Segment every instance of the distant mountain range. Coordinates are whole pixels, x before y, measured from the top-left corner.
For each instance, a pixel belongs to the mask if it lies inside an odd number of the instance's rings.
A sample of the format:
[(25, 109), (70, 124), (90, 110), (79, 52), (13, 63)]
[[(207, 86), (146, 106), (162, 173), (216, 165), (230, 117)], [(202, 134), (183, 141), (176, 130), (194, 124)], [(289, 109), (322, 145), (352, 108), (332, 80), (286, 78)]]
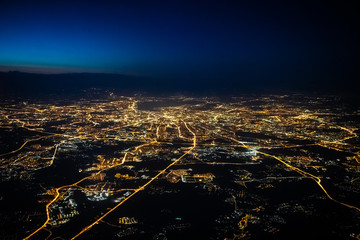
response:
[(135, 93), (147, 93), (157, 95), (165, 95), (181, 93), (199, 94), (203, 95), (209, 93), (220, 94), (227, 91), (229, 88), (233, 90), (239, 88), (236, 84), (232, 86), (226, 86), (224, 81), (216, 81), (195, 79), (193, 80), (158, 79), (147, 77), (142, 77), (118, 74), (96, 73), (74, 73), (46, 74), (30, 73), (15, 71), (0, 72), (0, 95), (7, 96), (15, 96), (36, 97), (54, 95), (76, 95), (88, 89), (97, 89), (114, 91), (126, 95), (131, 95)]
[(34, 96), (43, 94), (47, 95), (52, 94), (77, 94), (86, 89), (94, 88), (109, 89), (133, 89), (147, 83), (143, 78), (117, 74), (89, 73), (75, 73), (53, 74), (43, 74), (29, 73), (14, 71), (8, 72), (0, 72), (0, 94), (6, 95), (25, 96)]
[(303, 92), (342, 93), (355, 92), (355, 88), (351, 88), (341, 89), (341, 86), (334, 86), (323, 81), (309, 81), (305, 82), (279, 81), (236, 81), (229, 79), (214, 79), (210, 80), (204, 79), (188, 79), (182, 80), (170, 79), (155, 79), (147, 77), (141, 77), (117, 74), (95, 73), (77, 73), (45, 74), (29, 73), (14, 71), (8, 72), (0, 72), (0, 96), (33, 97), (66, 96), (82, 94), (86, 89), (97, 89), (113, 91), (125, 95), (132, 95), (136, 93), (145, 93), (156, 95), (184, 94), (207, 95), (236, 95), (244, 93), (276, 93)]

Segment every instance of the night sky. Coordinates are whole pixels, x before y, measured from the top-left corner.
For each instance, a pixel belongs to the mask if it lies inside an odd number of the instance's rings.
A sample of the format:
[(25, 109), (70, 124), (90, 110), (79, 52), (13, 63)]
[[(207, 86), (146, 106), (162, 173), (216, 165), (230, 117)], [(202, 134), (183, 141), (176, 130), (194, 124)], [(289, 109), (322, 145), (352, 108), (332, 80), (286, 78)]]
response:
[(333, 84), (341, 83), (349, 85), (354, 84), (359, 78), (359, 9), (349, 2), (340, 0), (336, 3), (308, 1), (150, 1), (29, 1), (3, 0), (0, 4), (0, 71), (16, 70), (42, 73), (87, 72), (116, 73), (181, 81), (223, 81), (235, 84), (244, 84), (248, 82), (267, 83), (283, 83), (296, 82), (296, 84), (317, 82)]

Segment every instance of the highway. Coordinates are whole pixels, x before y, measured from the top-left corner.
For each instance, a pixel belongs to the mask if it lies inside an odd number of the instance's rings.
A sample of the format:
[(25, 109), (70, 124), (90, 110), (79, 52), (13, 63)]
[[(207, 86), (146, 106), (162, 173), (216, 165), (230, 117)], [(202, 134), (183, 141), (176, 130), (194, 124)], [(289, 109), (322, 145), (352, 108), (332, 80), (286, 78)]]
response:
[(146, 183), (137, 189), (131, 194), (124, 199), (111, 209), (96, 220), (91, 224), (82, 229), (78, 234), (71, 238), (71, 240), (75, 239), (81, 235), (85, 232), (89, 230), (95, 225), (101, 221), (108, 215), (135, 195), (140, 191), (144, 190), (145, 188), (160, 176), (166, 172), (170, 167), (177, 163), (184, 157), (193, 151), (196, 146), (196, 136), (194, 132), (189, 128), (186, 122), (184, 122), (185, 127), (193, 134), (193, 146), (187, 151), (177, 159), (170, 164), (153, 177)]
[[(41, 230), (44, 229), (49, 222), (50, 221), (50, 217), (49, 210), (52, 204), (59, 199), (60, 194), (59, 190), (60, 191), (64, 189), (67, 190), (64, 192), (66, 192), (72, 187), (76, 186), (80, 183), (92, 177), (101, 173), (102, 172), (121, 165), (124, 164), (125, 161), (128, 154), (129, 153), (125, 153), (123, 158), (120, 164), (117, 164), (113, 166), (99, 171), (93, 175), (87, 176), (72, 184), (63, 186), (54, 189), (56, 193), (53, 199), (45, 206), (46, 212), (46, 216), (47, 216), (46, 220), (43, 225), (42, 225), (37, 229), (34, 231), (29, 235), (22, 240), (26, 240), (29, 239)], [(152, 144), (155, 142), (150, 142), (152, 143), (148, 143), (140, 145), (134, 148), (135, 149), (131, 152), (137, 151), (142, 147), (146, 146), (150, 144)], [(55, 156), (56, 151), (53, 155)]]
[(228, 137), (224, 137), (241, 144), (239, 145), (243, 147), (250, 150), (255, 151), (260, 154), (277, 160), (292, 170), (297, 172), (305, 177), (306, 177), (310, 178), (316, 182), (318, 186), (319, 186), (329, 199), (337, 203), (347, 207), (350, 208), (354, 209), (360, 212), (360, 208), (348, 204), (337, 200), (330, 196), (328, 192), (326, 190), (321, 183), (321, 178), (307, 172), (291, 165), (280, 158), (276, 156), (259, 151), (258, 150), (253, 148), (234, 138)]

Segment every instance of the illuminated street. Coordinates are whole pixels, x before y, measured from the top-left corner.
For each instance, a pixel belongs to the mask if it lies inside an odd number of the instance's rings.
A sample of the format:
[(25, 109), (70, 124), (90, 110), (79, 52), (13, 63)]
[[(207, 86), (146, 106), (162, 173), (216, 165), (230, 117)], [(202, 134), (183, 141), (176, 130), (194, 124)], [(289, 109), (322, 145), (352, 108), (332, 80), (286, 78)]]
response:
[[(358, 135), (360, 110), (338, 109), (337, 105), (331, 105), (328, 97), (314, 98), (303, 95), (267, 95), (256, 97), (237, 97), (225, 102), (217, 98), (163, 97), (125, 97), (112, 95), (107, 98), (75, 101), (67, 105), (62, 105), (54, 100), (52, 104), (39, 101), (14, 103), (4, 102), (1, 107), (1, 163), (2, 189), (0, 193), (2, 216), (10, 220), (2, 224), (3, 236), (15, 236), (22, 239), (98, 239), (102, 236), (110, 236), (114, 239), (179, 239), (191, 238), (218, 239), (284, 239), (290, 236), (292, 229), (300, 227), (305, 238), (316, 228), (316, 236), (320, 236), (359, 239), (360, 146)], [(331, 219), (331, 225), (320, 223), (323, 218)]]
[(50, 0), (3, 0), (0, 5), (0, 240), (360, 240), (360, 96), (359, 91), (360, 67), (360, 5), (353, 1), (238, 1), (234, 0), (178, 1)]

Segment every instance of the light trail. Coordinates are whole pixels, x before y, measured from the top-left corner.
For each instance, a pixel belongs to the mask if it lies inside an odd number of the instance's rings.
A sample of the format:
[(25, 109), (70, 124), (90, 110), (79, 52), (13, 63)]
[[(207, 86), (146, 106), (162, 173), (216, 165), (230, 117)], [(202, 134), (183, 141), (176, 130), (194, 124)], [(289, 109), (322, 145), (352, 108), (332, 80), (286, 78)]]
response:
[(61, 143), (58, 144), (57, 143), (52, 157), (52, 158), (50, 162), (50, 166), (49, 164), (50, 167), (53, 163), (55, 159), (56, 154), (59, 146)]
[(26, 141), (17, 149), (7, 153), (0, 154), (0, 157), (5, 156), (10, 154), (15, 153), (19, 151), (26, 145), (30, 142), (36, 141), (44, 138), (53, 137), (51, 136), (44, 136), (37, 138), (28, 140)]
[(156, 129), (156, 138), (159, 139), (160, 137), (160, 133), (159, 135), (160, 129), (161, 124), (159, 124)]
[(178, 133), (179, 138), (183, 138), (183, 135), (182, 137), (180, 126), (179, 127), (176, 123), (175, 126), (177, 127)]
[[(55, 197), (46, 205), (46, 212), (47, 218), (43, 225), (41, 226), (29, 235), (22, 240), (26, 240), (30, 238), (38, 232), (46, 227), (46, 226), (50, 220), (50, 216), (49, 211), (50, 206), (59, 198), (60, 194), (60, 190), (68, 188), (68, 189), (66, 192), (72, 187), (86, 180), (99, 174), (104, 171), (117, 167), (121, 165), (125, 162), (128, 152), (127, 151), (124, 155), (124, 156), (121, 163), (99, 171), (98, 172), (94, 174), (83, 178), (76, 182), (72, 184), (59, 187), (55, 189), (56, 193)], [(153, 144), (155, 142), (150, 142), (152, 143), (143, 144), (136, 147), (135, 148), (133, 151), (137, 151), (139, 148), (144, 146), (147, 145)]]
[[(117, 144), (114, 140), (121, 141), (135, 140), (140, 144), (152, 141), (159, 145), (172, 144), (172, 139), (182, 138), (186, 140), (176, 144), (186, 144), (185, 155), (190, 153), (195, 146), (215, 146), (220, 148), (239, 147), (239, 142), (225, 141), (225, 144), (218, 142), (213, 144), (199, 143), (206, 142), (220, 131), (219, 125), (225, 126), (224, 129), (235, 127), (240, 128), (244, 127), (251, 132), (258, 132), (264, 130), (264, 126), (267, 127), (265, 134), (274, 129), (274, 136), (284, 137), (284, 132), (288, 138), (292, 137), (313, 140), (316, 144), (292, 145), (286, 143), (282, 144), (275, 141), (263, 143), (264, 147), (257, 148), (246, 142), (241, 145), (258, 153), (274, 159), (289, 168), (301, 177), (311, 178), (321, 189), (329, 199), (350, 208), (355, 208), (358, 212), (359, 208), (338, 201), (330, 196), (323, 185), (322, 178), (301, 170), (302, 166), (294, 167), (290, 161), (267, 153), (265, 149), (288, 148), (293, 148), (316, 145), (321, 147), (350, 153), (357, 154), (356, 162), (360, 164), (360, 155), (356, 151), (360, 148), (344, 141), (358, 136), (355, 128), (348, 126), (343, 127), (330, 122), (327, 118), (318, 120), (323, 114), (303, 114), (298, 116), (296, 122), (287, 119), (288, 115), (292, 116), (299, 111), (285, 108), (280, 105), (279, 109), (274, 112), (280, 116), (274, 116), (271, 108), (255, 112), (262, 116), (256, 116), (255, 120), (263, 116), (273, 116), (281, 123), (278, 127), (273, 120), (262, 119), (267, 124), (272, 124), (271, 128), (266, 125), (251, 122), (253, 113), (248, 115), (249, 109), (245, 107), (222, 104), (208, 110), (200, 112), (195, 108), (184, 106), (174, 108), (154, 114), (143, 111), (137, 109), (137, 103), (131, 99), (131, 104), (124, 110), (121, 101), (111, 101), (107, 103), (95, 103), (91, 105), (83, 105), (82, 101), (73, 105), (65, 107), (42, 105), (28, 106), (22, 109), (12, 109), (24, 114), (3, 115), (4, 124), (8, 124), (2, 128), (22, 128), (39, 133), (48, 134), (52, 136), (41, 136), (41, 134), (35, 134), (19, 148), (8, 153), (0, 154), (2, 156), (20, 151), (17, 155), (12, 155), (0, 164), (7, 164), (7, 161), (12, 161), (12, 164), (23, 164), (22, 159), (35, 154), (39, 155), (45, 151), (32, 151), (29, 142), (39, 140), (48, 139), (53, 136), (59, 136), (63, 139), (68, 138), (69, 145), (73, 139), (88, 140), (108, 140), (104, 143)], [(99, 166), (92, 175), (84, 178), (73, 184), (52, 189), (48, 201), (55, 200), (46, 205), (46, 210), (52, 216), (50, 223), (53, 219), (54, 202), (61, 201), (66, 193), (75, 189), (81, 189), (88, 192), (97, 190), (82, 183), (82, 182), (95, 176), (102, 172), (130, 161), (131, 150), (138, 151), (138, 145), (135, 149), (131, 148), (124, 150), (123, 157), (103, 166)], [(138, 189), (111, 189), (108, 184), (103, 186), (108, 193), (128, 191), (134, 194), (141, 190), (161, 175), (153, 172), (152, 175), (156, 174), (156, 178), (151, 180)], [(65, 121), (54, 126), (60, 133), (51, 133), (44, 131), (48, 128), (43, 124), (56, 119)], [(136, 140), (136, 128), (140, 129), (150, 126), (145, 133), (147, 137), (143, 139), (141, 135)], [(301, 128), (304, 124), (311, 127), (300, 133), (289, 130), (285, 127)], [(336, 135), (327, 135), (319, 131), (327, 128), (333, 129), (337, 127)], [(53, 163), (60, 143), (56, 142), (52, 159), (47, 158), (47, 163), (50, 159), (50, 167)], [(240, 165), (251, 163), (203, 162), (207, 164)], [(166, 126), (170, 126), (168, 121), (176, 123), (172, 131), (167, 132)], [(201, 132), (202, 126), (211, 126), (209, 134)], [(105, 127), (93, 128), (103, 122), (114, 122)], [(228, 131), (222, 135), (236, 138), (235, 133)], [(182, 119), (188, 119), (189, 125), (197, 131), (197, 136)], [(191, 137), (190, 132), (194, 135), (193, 148), (190, 148)], [(175, 164), (185, 165), (198, 163), (188, 163), (179, 161)], [(47, 148), (50, 157), (54, 146)], [(128, 137), (127, 126), (133, 132)], [(145, 122), (142, 114), (149, 114)], [(85, 126), (73, 126), (78, 123), (84, 123)], [(318, 135), (316, 131), (308, 133), (313, 129), (319, 129)], [(315, 121), (301, 123), (307, 119)], [(23, 143), (18, 143), (12, 149), (16, 148)], [(105, 115), (96, 114), (101, 110)], [(318, 127), (319, 123), (324, 123), (323, 127)], [(87, 186), (84, 189), (76, 184)], [(262, 164), (255, 160), (253, 164)], [(75, 122), (68, 124), (70, 119)], [(19, 119), (10, 119), (14, 116)], [(55, 138), (48, 141), (59, 140)], [(212, 122), (219, 119), (218, 123)], [(28, 167), (33, 162), (29, 161)], [(101, 187), (100, 182), (96, 187)], [(217, 108), (220, 111), (212, 111)], [(49, 230), (44, 227), (44, 231)], [(249, 124), (253, 126), (246, 127)]]
[(55, 202), (58, 198), (60, 194), (59, 191), (62, 188), (57, 188), (56, 190), (55, 188), (56, 194), (55, 198), (46, 205), (46, 212), (47, 218), (44, 224), (32, 233), (26, 237), (25, 236), (24, 240), (28, 239), (35, 234), (44, 228), (45, 228), (48, 223), (50, 219), (49, 212), (49, 208), (51, 204)]
[(82, 229), (79, 233), (72, 238), (70, 239), (73, 240), (75, 239), (85, 232), (89, 230), (95, 225), (101, 221), (109, 214), (115, 210), (133, 196), (140, 191), (143, 190), (156, 179), (161, 175), (165, 173), (169, 168), (178, 162), (184, 157), (190, 153), (192, 152), (192, 151), (196, 146), (196, 136), (194, 132), (189, 128), (185, 122), (184, 123), (186, 127), (193, 135), (193, 146), (186, 152), (173, 162), (170, 164), (156, 175), (152, 178), (146, 183), (142, 186), (134, 191), (133, 193), (128, 196), (122, 201), (103, 215), (91, 224)]
[(285, 146), (287, 145), (282, 146), (278, 146), (270, 147), (262, 146), (258, 148), (262, 149), (282, 149), (291, 148), (295, 148), (307, 146), (314, 146), (319, 144), (317, 144), (313, 143), (315, 144), (311, 144), (297, 145), (293, 145)]
[(125, 202), (139, 191), (140, 191), (140, 189), (136, 189), (133, 193), (128, 196), (122, 201), (102, 216), (96, 220), (96, 221), (84, 228), (76, 235), (72, 238), (71, 239), (71, 240), (75, 239), (82, 234), (90, 229), (96, 224), (108, 215)]
[(225, 137), (232, 140), (238, 143), (245, 148), (251, 150), (255, 151), (260, 154), (273, 158), (277, 160), (292, 170), (297, 172), (302, 175), (306, 177), (308, 177), (312, 179), (316, 182), (326, 195), (329, 199), (337, 203), (352, 209), (354, 209), (360, 212), (360, 208), (342, 202), (337, 200), (330, 196), (328, 192), (326, 190), (321, 183), (321, 178), (304, 171), (300, 169), (289, 164), (280, 158), (276, 156), (259, 151), (258, 150), (246, 145), (242, 142), (234, 138), (229, 137)]
[(201, 163), (188, 163), (176, 164), (180, 166), (181, 165), (195, 165), (199, 164), (216, 165), (257, 165), (261, 163), (258, 162), (254, 162), (242, 163), (222, 162), (205, 162), (201, 160)]

